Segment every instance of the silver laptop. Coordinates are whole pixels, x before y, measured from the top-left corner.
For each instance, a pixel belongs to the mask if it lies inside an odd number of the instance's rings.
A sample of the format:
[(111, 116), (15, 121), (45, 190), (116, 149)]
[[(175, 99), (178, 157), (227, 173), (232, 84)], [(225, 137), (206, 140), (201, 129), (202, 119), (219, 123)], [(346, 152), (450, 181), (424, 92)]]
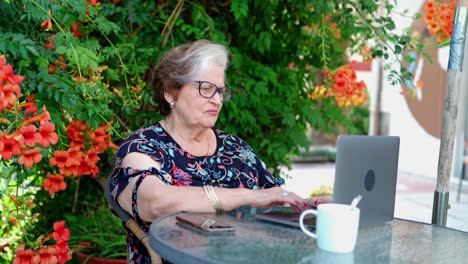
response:
[[(363, 196), (358, 205), (360, 209), (360, 227), (365, 227), (382, 224), (393, 219), (397, 176), (398, 168), (399, 146), (399, 137), (389, 136), (359, 136), (343, 135), (338, 137), (334, 189), (333, 201), (337, 203), (350, 204), (353, 198), (360, 194)], [(257, 214), (256, 219), (295, 227), (299, 228), (299, 219), (300, 213), (296, 213), (289, 207), (283, 208), (276, 208), (272, 211)], [(306, 219), (306, 226), (312, 230), (315, 228), (315, 218), (309, 214), (310, 219)]]
[(400, 137), (392, 136), (359, 136), (343, 135), (338, 137), (333, 201), (337, 203), (350, 204), (353, 198), (359, 194), (363, 196), (358, 206), (360, 209), (360, 227), (364, 227), (381, 224), (393, 220), (397, 177), (398, 169), (399, 147)]

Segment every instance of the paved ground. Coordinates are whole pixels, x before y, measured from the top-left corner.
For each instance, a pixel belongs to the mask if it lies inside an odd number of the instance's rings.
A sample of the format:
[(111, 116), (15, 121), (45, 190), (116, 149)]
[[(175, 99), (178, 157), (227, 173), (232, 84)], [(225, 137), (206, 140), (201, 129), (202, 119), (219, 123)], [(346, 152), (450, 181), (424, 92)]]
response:
[[(431, 223), (432, 216), (433, 196), (436, 184), (436, 180), (425, 176), (412, 174), (404, 171), (399, 171), (397, 182), (397, 189), (395, 207), (395, 217), (429, 223)], [(295, 192), (301, 196), (306, 197), (314, 190), (320, 188), (320, 185), (333, 186), (335, 168), (333, 163), (295, 163), (287, 173), (290, 177), (286, 178), (286, 183), (285, 188)], [(447, 226), (453, 228), (468, 232), (468, 186), (466, 183), (462, 188), (462, 192), (460, 202), (456, 202), (458, 183), (458, 179), (454, 179), (451, 184), (450, 189), (450, 208), (448, 213)]]

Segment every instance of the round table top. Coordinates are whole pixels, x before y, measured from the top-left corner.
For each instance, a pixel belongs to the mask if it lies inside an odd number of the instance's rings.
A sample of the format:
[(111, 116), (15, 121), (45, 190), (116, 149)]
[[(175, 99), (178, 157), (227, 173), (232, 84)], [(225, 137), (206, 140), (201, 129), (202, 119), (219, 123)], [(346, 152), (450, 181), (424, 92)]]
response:
[(254, 219), (258, 210), (250, 207), (243, 207), (220, 216), (210, 215), (236, 227), (236, 231), (231, 233), (213, 234), (195, 230), (178, 224), (175, 217), (183, 212), (164, 216), (153, 222), (149, 230), (150, 242), (153, 249), (166, 259), (174, 263), (419, 263), (468, 263), (468, 233), (456, 230), (423, 223), (397, 219), (378, 226), (363, 228), (359, 230), (356, 247), (352, 253), (344, 254), (330, 253), (317, 248), (316, 241), (306, 235), (299, 229), (266, 222)]

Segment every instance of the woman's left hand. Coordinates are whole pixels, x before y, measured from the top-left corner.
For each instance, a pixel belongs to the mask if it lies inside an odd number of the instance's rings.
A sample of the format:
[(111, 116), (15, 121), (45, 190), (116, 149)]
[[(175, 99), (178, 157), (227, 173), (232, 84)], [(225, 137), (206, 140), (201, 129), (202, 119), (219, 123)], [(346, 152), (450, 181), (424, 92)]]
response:
[(274, 187), (272, 188), (254, 191), (254, 196), (252, 197), (253, 201), (250, 204), (251, 206), (261, 208), (269, 208), (273, 206), (282, 206), (288, 203), (296, 211), (300, 212), (309, 207), (309, 203), (301, 197), (294, 193), (295, 192), (290, 192), (280, 187)]
[(326, 203), (332, 203), (333, 201), (333, 196), (331, 195), (324, 195), (322, 196), (317, 196), (306, 198), (305, 200), (308, 202), (309, 206), (316, 208), (319, 204)]

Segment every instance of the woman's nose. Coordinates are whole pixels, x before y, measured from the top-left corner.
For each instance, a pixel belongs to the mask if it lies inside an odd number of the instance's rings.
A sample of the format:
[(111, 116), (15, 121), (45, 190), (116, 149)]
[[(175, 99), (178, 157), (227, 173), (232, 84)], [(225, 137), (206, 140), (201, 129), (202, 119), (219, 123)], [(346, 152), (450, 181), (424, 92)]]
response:
[(214, 103), (221, 104), (223, 101), (223, 96), (221, 91), (219, 89), (211, 99), (210, 97), (211, 101), (213, 101)]

